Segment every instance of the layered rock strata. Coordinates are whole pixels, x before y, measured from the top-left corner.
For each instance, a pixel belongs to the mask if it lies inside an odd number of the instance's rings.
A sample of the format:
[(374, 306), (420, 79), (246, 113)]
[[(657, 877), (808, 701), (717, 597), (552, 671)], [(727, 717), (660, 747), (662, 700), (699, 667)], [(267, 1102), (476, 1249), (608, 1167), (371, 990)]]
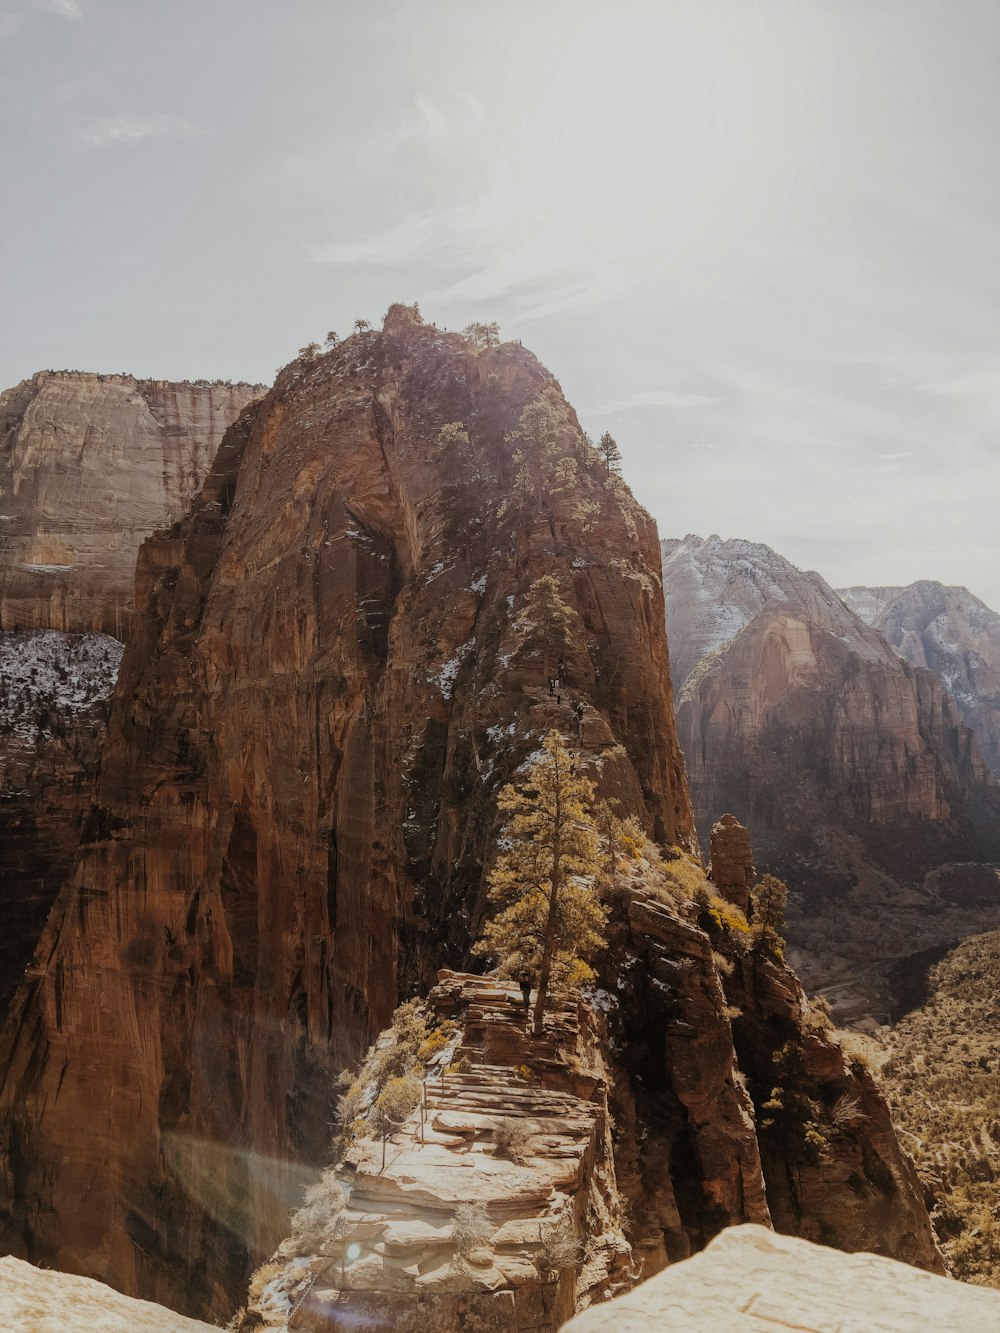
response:
[[(425, 327), (412, 312), (395, 307), (383, 328), (287, 368), (271, 393), (228, 432), (189, 518), (144, 545), (136, 579), (137, 616), (114, 698), (104, 762), (75, 870), (50, 920), (3, 1037), (3, 1224), (18, 1251), (193, 1311), (229, 1312), (249, 1261), (273, 1249), (299, 1187), (299, 1165), (323, 1159), (336, 1070), (371, 1041), (399, 999), (446, 961), (461, 961), (482, 916), (482, 866), (494, 833), (496, 792), (550, 726), (573, 727), (572, 702), (584, 704), (578, 735), (599, 768), (601, 788), (666, 844), (694, 845), (693, 821), (673, 725), (655, 526), (587, 446), (551, 375), (519, 344), (480, 353), (464, 338)], [(544, 665), (522, 643), (517, 618), (533, 579), (551, 573), (575, 616), (561, 703), (547, 694)], [(547, 391), (560, 424), (539, 487), (525, 496), (513, 433), (525, 406)], [(470, 443), (456, 451), (439, 433), (447, 423), (464, 422)]]
[[(429, 997), (428, 1012), (442, 1035), (417, 1073), (423, 1084), (421, 1102), (383, 1148), (376, 1138), (359, 1136), (309, 1197), (309, 1216), (254, 1278), (249, 1306), (236, 1326), (246, 1333), (326, 1333), (355, 1328), (431, 1333), (473, 1326), (509, 1333), (555, 1329), (578, 1308), (604, 1301), (701, 1248), (724, 1227), (752, 1221), (849, 1249), (875, 1249), (942, 1272), (913, 1169), (896, 1144), (884, 1103), (871, 1078), (812, 1017), (796, 979), (783, 964), (708, 917), (704, 931), (691, 916), (695, 910), (643, 889), (640, 870), (613, 911), (601, 987), (578, 1004), (557, 1003), (549, 1013), (544, 1040), (531, 1039), (519, 988), (509, 983), (446, 971)], [(463, 1211), (471, 1203), (485, 1210), (480, 1233), (470, 1239)], [(392, 1050), (392, 1031), (382, 1035), (359, 1080)]]
[(939, 1333), (944, 1329), (1000, 1327), (1000, 1294), (943, 1279), (867, 1253), (848, 1256), (801, 1240), (778, 1236), (754, 1225), (724, 1231), (704, 1252), (608, 1304), (583, 1313), (566, 1325), (566, 1333), (657, 1333), (665, 1328), (704, 1333), (765, 1333), (793, 1328), (804, 1333), (852, 1333), (877, 1329), (881, 1333)]
[[(934, 673), (901, 660), (880, 634), (859, 620), (815, 573), (783, 577), (784, 561), (770, 553), (750, 578), (748, 544), (686, 539), (664, 560), (666, 596), (672, 634), (684, 644), (689, 571), (703, 561), (702, 584), (726, 596), (726, 569), (731, 563), (738, 611), (750, 617), (736, 635), (715, 648), (688, 676), (679, 699), (677, 721), (702, 836), (726, 809), (751, 828), (759, 868), (785, 877), (794, 889), (788, 934), (808, 984), (826, 988), (844, 1018), (889, 1014), (888, 965), (893, 959), (1000, 921), (997, 894), (981, 892), (977, 864), (1000, 857), (1000, 791), (955, 703)], [(707, 604), (697, 600), (692, 635), (701, 643)], [(746, 589), (754, 589), (761, 603), (755, 612)], [(719, 610), (720, 635), (728, 622), (725, 606)]]
[(749, 831), (731, 813), (727, 813), (711, 828), (710, 847), (710, 876), (722, 897), (736, 905), (746, 914), (750, 904), (750, 892), (757, 880)]
[(52, 629), (73, 633), (102, 632), (124, 640), (130, 624), (136, 556), (141, 542), (154, 531), (180, 518), (199, 488), (225, 432), (246, 405), (265, 391), (261, 385), (136, 380), (132, 376), (45, 371), (0, 394), (0, 630)]
[(847, 605), (864, 621), (879, 631), (896, 651), (914, 666), (933, 670), (957, 704), (965, 722), (975, 734), (983, 757), (994, 773), (1000, 775), (1000, 615), (962, 587), (946, 586), (934, 581), (920, 581), (904, 587), (848, 588), (839, 591)]

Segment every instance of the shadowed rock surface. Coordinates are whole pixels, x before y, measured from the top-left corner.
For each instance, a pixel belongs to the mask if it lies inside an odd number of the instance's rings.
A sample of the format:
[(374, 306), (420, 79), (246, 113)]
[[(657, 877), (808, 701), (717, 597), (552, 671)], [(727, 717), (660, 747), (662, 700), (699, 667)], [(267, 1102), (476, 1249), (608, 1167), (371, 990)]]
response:
[[(523, 655), (514, 623), (531, 580), (553, 573), (578, 618), (565, 676), (584, 706), (583, 743), (600, 762), (602, 791), (637, 813), (662, 842), (694, 845), (693, 821), (673, 726), (656, 534), (651, 520), (605, 472), (566, 410), (565, 458), (574, 463), (529, 512), (509, 509), (515, 446), (505, 441), (527, 402), (556, 384), (528, 351), (510, 344), (479, 356), (467, 340), (423, 326), (410, 312), (395, 307), (384, 328), (287, 368), (268, 397), (231, 429), (189, 518), (143, 546), (136, 582), (138, 611), (114, 698), (106, 753), (76, 868), (52, 915), (3, 1037), (4, 1231), (19, 1252), (197, 1311), (230, 1312), (250, 1258), (271, 1252), (300, 1189), (299, 1163), (323, 1160), (336, 1071), (385, 1024), (398, 998), (463, 956), (481, 915), (481, 869), (494, 829), (496, 791), (551, 725), (571, 726), (569, 702), (549, 699), (540, 664)], [(437, 436), (450, 421), (464, 421), (472, 439), (467, 453), (444, 457)]]
[(811, 1333), (940, 1333), (946, 1329), (991, 1329), (1000, 1327), (1000, 1295), (917, 1271), (908, 1266), (868, 1254), (847, 1255), (748, 1225), (725, 1230), (703, 1253), (666, 1271), (611, 1303), (582, 1313), (565, 1326), (567, 1333), (660, 1333), (661, 1329), (697, 1333), (759, 1333), (791, 1329)]

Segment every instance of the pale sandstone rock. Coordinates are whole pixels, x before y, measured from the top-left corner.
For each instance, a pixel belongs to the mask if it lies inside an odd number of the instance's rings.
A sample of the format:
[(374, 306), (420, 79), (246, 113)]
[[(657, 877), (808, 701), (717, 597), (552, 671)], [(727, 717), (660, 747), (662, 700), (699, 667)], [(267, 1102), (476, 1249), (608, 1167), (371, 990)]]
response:
[(0, 394), (0, 629), (48, 629), (70, 632), (102, 631), (124, 640), (132, 614), (135, 565), (139, 545), (153, 532), (180, 518), (201, 486), (224, 433), (247, 404), (265, 391), (263, 386), (175, 383), (116, 375), (45, 371)]
[(0, 1260), (0, 1325), (6, 1333), (208, 1333), (216, 1327), (182, 1316), (155, 1304), (125, 1296), (99, 1282), (90, 1279), (37, 1268), (8, 1255)]
[(793, 1329), (806, 1333), (939, 1333), (959, 1329), (979, 1333), (1000, 1329), (1000, 1293), (925, 1273), (895, 1261), (868, 1254), (848, 1255), (751, 1225), (727, 1229), (697, 1256), (675, 1265), (606, 1305), (594, 1307), (564, 1324), (566, 1333), (757, 1333)]

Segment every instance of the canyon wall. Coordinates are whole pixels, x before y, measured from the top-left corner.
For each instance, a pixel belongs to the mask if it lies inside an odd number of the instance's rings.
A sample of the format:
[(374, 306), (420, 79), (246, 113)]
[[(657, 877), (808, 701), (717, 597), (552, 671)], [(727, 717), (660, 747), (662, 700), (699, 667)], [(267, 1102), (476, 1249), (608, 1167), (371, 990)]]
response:
[(974, 732), (983, 757), (994, 773), (1000, 775), (1000, 615), (963, 588), (925, 580), (903, 587), (857, 587), (839, 590), (844, 601), (858, 616), (881, 633), (890, 645), (914, 666), (927, 668), (937, 675), (958, 706), (966, 725)]
[[(273, 1248), (301, 1185), (301, 1165), (324, 1158), (336, 1070), (371, 1041), (402, 995), (427, 982), (440, 964), (461, 960), (482, 919), (481, 870), (494, 832), (496, 792), (549, 726), (574, 727), (570, 703), (584, 703), (580, 738), (599, 761), (602, 785), (667, 845), (694, 846), (694, 828), (673, 720), (655, 526), (585, 443), (551, 376), (518, 344), (479, 354), (466, 339), (422, 325), (413, 312), (394, 307), (384, 328), (287, 368), (265, 400), (231, 427), (189, 516), (143, 546), (136, 578), (137, 614), (116, 689), (102, 770), (74, 872), (53, 913), (3, 1035), (3, 1220), (6, 1242), (19, 1252), (194, 1311), (228, 1312), (249, 1259)], [(551, 573), (575, 616), (559, 699), (547, 692), (548, 667), (526, 650), (517, 622), (533, 579)], [(509, 439), (525, 406), (546, 391), (559, 423), (549, 471)], [(442, 425), (463, 421), (470, 441), (441, 440)]]
[(202, 482), (226, 429), (251, 400), (264, 392), (263, 386), (137, 380), (131, 376), (45, 371), (0, 394), (0, 629), (52, 629), (73, 633), (102, 632), (124, 640), (131, 616), (136, 556), (141, 543), (150, 533), (181, 517)]
[(259, 389), (248, 385), (184, 384), (73, 372), (43, 372), (0, 395), (0, 963), (0, 1010), (3, 1014), (31, 956), (57, 891), (71, 869), (105, 733), (108, 702), (132, 613), (135, 560), (140, 543), (150, 532), (179, 517), (200, 485), (225, 430)]
[[(731, 811), (751, 828), (758, 869), (776, 872), (793, 886), (789, 927), (797, 964), (810, 985), (826, 988), (845, 1016), (888, 1012), (891, 1002), (884, 990), (889, 960), (989, 927), (1000, 920), (1000, 900), (974, 864), (1000, 857), (1000, 787), (986, 765), (956, 703), (933, 672), (902, 660), (879, 633), (862, 622), (816, 574), (802, 574), (763, 547), (691, 538), (667, 552), (664, 565), (668, 617), (676, 642), (686, 643), (689, 617), (694, 644), (703, 644), (711, 608), (689, 595), (692, 561), (702, 581), (725, 598), (732, 587), (737, 612), (718, 611), (720, 627), (747, 616), (741, 630), (718, 645), (689, 673), (679, 698), (678, 725), (701, 836), (722, 811)], [(749, 579), (744, 571), (749, 556), (758, 566)]]

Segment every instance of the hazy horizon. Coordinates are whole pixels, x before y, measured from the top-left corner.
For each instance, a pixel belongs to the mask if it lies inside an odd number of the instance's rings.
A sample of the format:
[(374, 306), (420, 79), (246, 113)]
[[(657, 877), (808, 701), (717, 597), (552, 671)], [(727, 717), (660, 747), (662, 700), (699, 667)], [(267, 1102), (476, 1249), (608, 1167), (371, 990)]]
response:
[(693, 532), (759, 540), (835, 585), (955, 582), (1000, 610), (995, 514), (1000, 497), (995, 441), (1000, 423), (1000, 334), (998, 330), (1000, 169), (993, 141), (1000, 118), (1000, 7), (978, 0), (945, 7), (930, 0), (626, 0), (615, 7), (579, 0), (476, 8), (449, 0), (357, 6), (302, 0), (280, 9), (257, 0), (130, 6), (122, 0), (0, 0), (0, 62), (7, 233), (0, 388), (47, 367), (270, 382), (303, 343), (380, 316), (392, 301), (420, 302), (424, 317), (451, 328), (494, 318), (552, 369), (592, 435), (609, 428), (623, 447), (626, 478), (669, 538)]

